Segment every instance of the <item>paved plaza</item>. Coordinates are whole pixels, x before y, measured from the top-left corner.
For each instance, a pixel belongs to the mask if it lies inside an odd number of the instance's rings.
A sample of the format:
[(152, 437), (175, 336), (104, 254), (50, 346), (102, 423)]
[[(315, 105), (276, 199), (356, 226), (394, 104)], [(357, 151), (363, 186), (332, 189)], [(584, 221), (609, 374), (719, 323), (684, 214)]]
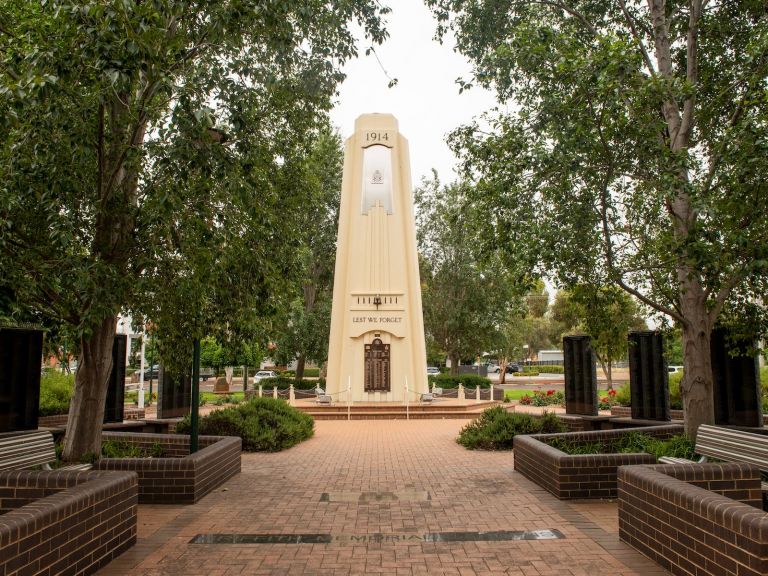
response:
[[(242, 454), (242, 473), (193, 506), (139, 505), (137, 545), (98, 573), (102, 575), (201, 575), (258, 574), (290, 575), (389, 574), (397, 575), (428, 574), (472, 575), (476, 574), (610, 576), (659, 576), (668, 573), (618, 540), (617, 509), (614, 502), (561, 502), (513, 471), (513, 453), (469, 451), (454, 442), (464, 420), (385, 421), (317, 421), (315, 438), (278, 454)], [(525, 540), (488, 540), (490, 531), (500, 538), (511, 538), (510, 533), (561, 535), (559, 539)], [(278, 538), (274, 535), (304, 535), (305, 542)], [(249, 543), (230, 543), (242, 534)]]

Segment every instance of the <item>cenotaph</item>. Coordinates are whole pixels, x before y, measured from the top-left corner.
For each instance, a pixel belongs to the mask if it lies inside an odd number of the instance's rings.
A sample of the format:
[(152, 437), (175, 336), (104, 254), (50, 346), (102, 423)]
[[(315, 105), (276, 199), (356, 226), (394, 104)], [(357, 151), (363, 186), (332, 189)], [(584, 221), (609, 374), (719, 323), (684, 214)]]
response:
[(401, 402), (418, 400), (420, 394), (428, 392), (425, 343), (407, 139), (399, 133), (397, 120), (391, 114), (364, 114), (356, 120), (354, 134), (346, 141), (338, 232), (326, 391), (337, 402)]

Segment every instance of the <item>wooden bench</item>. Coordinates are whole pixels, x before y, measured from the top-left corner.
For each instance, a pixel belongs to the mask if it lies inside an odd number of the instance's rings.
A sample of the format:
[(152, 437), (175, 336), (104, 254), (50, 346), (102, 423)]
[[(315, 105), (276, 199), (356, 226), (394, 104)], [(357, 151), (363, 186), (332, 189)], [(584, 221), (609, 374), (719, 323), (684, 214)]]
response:
[[(695, 450), (701, 457), (698, 463), (706, 462), (708, 457), (727, 462), (742, 462), (756, 465), (763, 473), (768, 473), (768, 435), (764, 435), (711, 425), (701, 425), (698, 429)], [(692, 461), (681, 458), (667, 457), (660, 457), (659, 462), (667, 464), (682, 464), (692, 463)], [(762, 488), (764, 492), (768, 491), (768, 482), (762, 482)]]
[[(56, 460), (55, 447), (52, 434), (46, 431), (33, 431), (35, 432), (0, 435), (0, 470), (20, 470), (40, 466), (46, 469), (50, 469), (50, 463)], [(61, 468), (71, 470), (88, 470), (92, 468), (92, 464), (74, 464)]]

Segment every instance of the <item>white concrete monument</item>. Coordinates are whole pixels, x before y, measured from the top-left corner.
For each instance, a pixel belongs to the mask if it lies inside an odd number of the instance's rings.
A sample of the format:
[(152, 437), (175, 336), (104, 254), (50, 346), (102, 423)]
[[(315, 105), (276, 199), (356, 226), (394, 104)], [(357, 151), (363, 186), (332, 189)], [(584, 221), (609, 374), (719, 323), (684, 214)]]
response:
[(398, 133), (398, 121), (391, 114), (365, 114), (356, 119), (355, 132), (346, 142), (337, 246), (326, 392), (337, 402), (401, 402), (418, 400), (420, 394), (428, 392), (425, 343), (410, 173), (408, 142)]

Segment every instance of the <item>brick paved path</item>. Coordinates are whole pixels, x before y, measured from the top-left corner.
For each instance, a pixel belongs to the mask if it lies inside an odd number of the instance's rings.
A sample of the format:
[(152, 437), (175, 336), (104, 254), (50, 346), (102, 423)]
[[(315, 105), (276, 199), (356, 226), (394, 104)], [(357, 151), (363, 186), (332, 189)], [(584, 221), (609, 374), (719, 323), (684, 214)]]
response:
[[(467, 451), (453, 441), (464, 422), (451, 420), (317, 422), (315, 438), (280, 454), (243, 454), (243, 472), (194, 506), (140, 505), (138, 544), (99, 573), (103, 575), (124, 574), (164, 575), (309, 574), (442, 574), (461, 575), (484, 574), (593, 576), (604, 575), (660, 576), (668, 573), (618, 541), (616, 503), (563, 503), (513, 471), (511, 454)], [(566, 538), (555, 540), (482, 542), (425, 542), (406, 539), (427, 533), (479, 531), (531, 531), (557, 528)], [(194, 535), (211, 533), (240, 534), (332, 534), (334, 542), (321, 544), (189, 544)], [(389, 541), (366, 541), (365, 535), (384, 534)]]

